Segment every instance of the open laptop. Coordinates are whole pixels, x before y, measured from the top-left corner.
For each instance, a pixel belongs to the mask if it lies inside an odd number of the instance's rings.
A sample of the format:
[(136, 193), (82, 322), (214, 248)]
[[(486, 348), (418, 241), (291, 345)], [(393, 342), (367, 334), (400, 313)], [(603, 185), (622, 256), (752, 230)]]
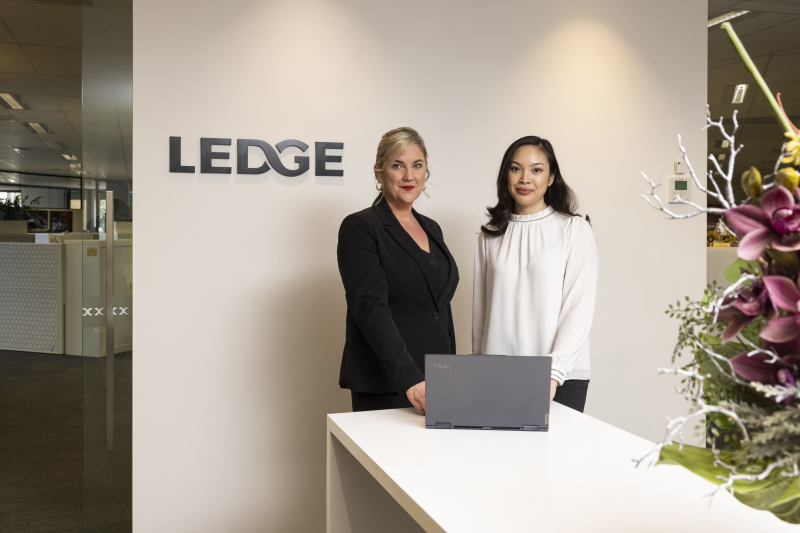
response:
[(425, 360), (426, 394), (426, 427), (430, 429), (462, 429), (548, 431), (549, 425), (551, 357), (480, 355), (447, 355), (427, 354)]

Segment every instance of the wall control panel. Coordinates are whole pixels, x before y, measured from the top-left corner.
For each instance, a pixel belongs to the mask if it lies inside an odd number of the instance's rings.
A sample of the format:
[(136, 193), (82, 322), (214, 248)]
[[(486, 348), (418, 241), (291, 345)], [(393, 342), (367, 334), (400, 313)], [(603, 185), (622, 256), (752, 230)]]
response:
[(669, 203), (673, 204), (676, 203), (683, 203), (677, 198), (680, 198), (685, 201), (691, 201), (691, 186), (688, 178), (678, 177), (669, 177), (669, 189), (668, 193)]

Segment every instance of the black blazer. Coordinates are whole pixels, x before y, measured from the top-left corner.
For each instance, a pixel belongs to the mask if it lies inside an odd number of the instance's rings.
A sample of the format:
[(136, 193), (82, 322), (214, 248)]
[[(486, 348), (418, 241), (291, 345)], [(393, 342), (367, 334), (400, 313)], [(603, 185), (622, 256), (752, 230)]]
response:
[(346, 336), (339, 381), (340, 387), (359, 392), (385, 393), (396, 392), (403, 394), (411, 387), (424, 380), (424, 358), (427, 353), (455, 353), (455, 337), (450, 304), (459, 280), (457, 266), (444, 241), (442, 231), (437, 223), (413, 210), (413, 214), (429, 237), (444, 253), (449, 263), (449, 276), (440, 295), (433, 295), (432, 271), (429, 258), (399, 223), (386, 201), (382, 200), (374, 206), (346, 217), (339, 230), (337, 253), (339, 270), (345, 288), (347, 305)]

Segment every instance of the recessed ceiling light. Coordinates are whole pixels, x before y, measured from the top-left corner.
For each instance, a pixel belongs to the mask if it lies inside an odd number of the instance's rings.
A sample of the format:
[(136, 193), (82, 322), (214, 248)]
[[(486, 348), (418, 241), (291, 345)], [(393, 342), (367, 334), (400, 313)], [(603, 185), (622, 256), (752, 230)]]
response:
[(73, 163), (69, 165), (69, 167), (74, 169), (81, 168), (81, 164), (77, 163)]
[(42, 133), (44, 134), (49, 133), (41, 124), (37, 123), (28, 123), (30, 127), (34, 129), (37, 133)]
[(708, 21), (708, 27), (711, 27), (715, 25), (720, 24), (750, 12), (745, 10), (739, 11), (733, 11), (720, 16), (715, 18)]
[(61, 154), (61, 155), (64, 159), (69, 161), (73, 161), (77, 160), (77, 157), (73, 155), (67, 154)]
[(10, 107), (12, 109), (21, 110), (25, 107), (19, 102), (17, 97), (9, 93), (0, 93), (0, 98), (6, 102)]
[(730, 144), (728, 140), (722, 140), (721, 143), (721, 147), (724, 148), (729, 148)]
[(742, 104), (749, 84), (740, 84), (736, 86), (734, 94), (732, 104)]
[(51, 149), (56, 150), (64, 150), (67, 148), (65, 144), (60, 142), (54, 142), (46, 141), (43, 143)]
[(724, 161), (726, 158), (727, 154), (726, 153), (722, 153), (717, 156), (718, 161)]

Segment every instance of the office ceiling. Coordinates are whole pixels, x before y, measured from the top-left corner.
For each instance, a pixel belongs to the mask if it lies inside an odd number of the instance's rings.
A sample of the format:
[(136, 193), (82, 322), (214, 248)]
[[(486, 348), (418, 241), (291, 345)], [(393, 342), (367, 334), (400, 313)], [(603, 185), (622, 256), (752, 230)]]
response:
[[(131, 180), (132, 108), (132, 0), (82, 0), (18, 1), (0, 0), (0, 92), (18, 96), (26, 109), (14, 110), (0, 100), (0, 170), (78, 176), (82, 170), (89, 179)], [(771, 171), (782, 142), (782, 135), (769, 107), (718, 24), (709, 29), (708, 101), (713, 116), (729, 119), (734, 109), (738, 110), (740, 129), (736, 139), (746, 147), (737, 158), (736, 175), (753, 165), (766, 173)], [(709, 0), (709, 19), (736, 10), (750, 11), (731, 22), (773, 91), (780, 92), (787, 112), (795, 122), (800, 121), (800, 0), (764, 0), (757, 2), (726, 0)], [(722, 138), (715, 130), (709, 130), (709, 152), (719, 154), (727, 152), (719, 145)], [(735, 86), (747, 82), (749, 86), (743, 104), (731, 104)], [(40, 124), (48, 133), (36, 132), (31, 123)], [(61, 154), (77, 158), (68, 161)]]
[(85, 177), (109, 180), (131, 180), (132, 108), (132, 0), (52, 0), (48, 1), (0, 1), (0, 93), (9, 93), (25, 107), (19, 110), (0, 100), (0, 170), (71, 176), (78, 176), (83, 170)]
[[(712, 116), (716, 120), (722, 115), (730, 126), (733, 111), (738, 109), (739, 129), (736, 141), (745, 147), (737, 157), (734, 173), (736, 177), (753, 165), (763, 173), (771, 173), (785, 137), (767, 101), (742, 63), (724, 31), (717, 25), (708, 29), (709, 54), (708, 97)], [(800, 0), (764, 0), (757, 2), (722, 0), (709, 0), (709, 20), (732, 11), (746, 10), (750, 12), (730, 21), (773, 93), (780, 93), (785, 109), (795, 124), (800, 123)], [(720, 154), (729, 150), (721, 147), (722, 135), (711, 129), (708, 138), (709, 153)], [(749, 84), (742, 104), (732, 104), (735, 87), (739, 84)], [(737, 198), (744, 198), (739, 181), (735, 179)]]

